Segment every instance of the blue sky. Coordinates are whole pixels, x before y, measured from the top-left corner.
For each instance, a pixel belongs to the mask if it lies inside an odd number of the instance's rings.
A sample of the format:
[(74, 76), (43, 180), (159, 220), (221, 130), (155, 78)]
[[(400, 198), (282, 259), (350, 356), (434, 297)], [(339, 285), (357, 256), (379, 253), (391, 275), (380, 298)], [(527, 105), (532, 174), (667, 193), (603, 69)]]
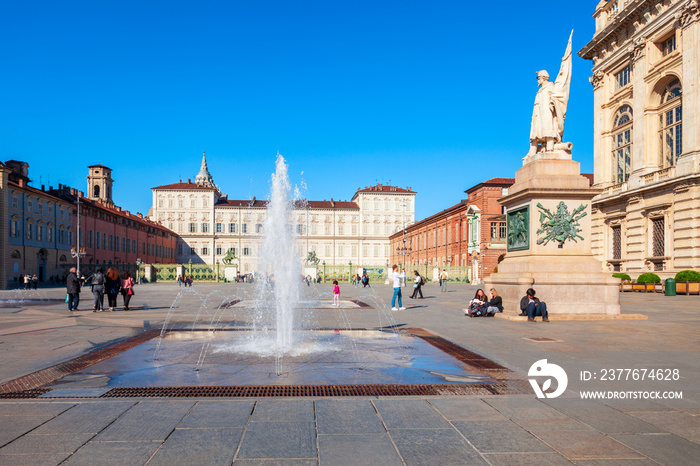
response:
[[(546, 69), (555, 77), (571, 28), (574, 54), (594, 35), (593, 12), (597, 1), (483, 2), (451, 1), (362, 1), (342, 2), (257, 0), (196, 2), (168, 1), (3, 2), (0, 6), (0, 63), (0, 159), (28, 161), (34, 185), (63, 183), (85, 190), (88, 164), (105, 164), (113, 169), (115, 203), (125, 208), (146, 213), (151, 205), (151, 187), (195, 177), (204, 149), (216, 184), (232, 198), (266, 197), (277, 150), (288, 160), (293, 184), (305, 183), (308, 199), (350, 199), (358, 187), (387, 182), (417, 191), (417, 220), (461, 201), (466, 189), (490, 177), (513, 177), (528, 149), (530, 119), (537, 86), (535, 71)], [(573, 76), (564, 139), (574, 143), (574, 158), (585, 172), (592, 172), (593, 91), (588, 81), (592, 64), (574, 55)]]

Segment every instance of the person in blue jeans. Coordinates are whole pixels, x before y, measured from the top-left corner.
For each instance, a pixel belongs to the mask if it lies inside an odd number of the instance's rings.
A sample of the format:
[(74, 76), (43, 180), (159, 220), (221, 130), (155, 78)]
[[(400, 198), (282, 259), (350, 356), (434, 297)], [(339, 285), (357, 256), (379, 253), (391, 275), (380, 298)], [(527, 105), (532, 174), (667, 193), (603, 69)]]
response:
[(533, 288), (529, 288), (526, 293), (528, 300), (528, 304), (526, 310), (528, 317), (529, 322), (535, 322), (535, 317), (541, 315), (543, 322), (549, 322), (547, 308), (546, 303), (541, 301), (535, 297), (536, 292)]
[[(398, 273), (398, 265), (393, 265), (392, 270), (393, 283), (394, 293), (392, 299), (392, 311), (405, 310), (405, 309), (402, 305), (402, 301), (401, 286), (402, 280), (405, 276), (405, 272)], [(397, 296), (398, 298), (398, 302), (399, 308), (395, 307)]]

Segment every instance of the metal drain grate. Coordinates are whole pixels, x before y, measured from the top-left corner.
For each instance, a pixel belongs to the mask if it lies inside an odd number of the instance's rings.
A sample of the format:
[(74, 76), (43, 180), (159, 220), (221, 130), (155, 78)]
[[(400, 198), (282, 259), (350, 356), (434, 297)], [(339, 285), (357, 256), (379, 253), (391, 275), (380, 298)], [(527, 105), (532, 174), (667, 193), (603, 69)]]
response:
[(526, 337), (525, 339), (537, 342), (561, 342), (562, 340), (544, 337)]
[(349, 301), (359, 306), (361, 308), (372, 309), (374, 308), (370, 305), (362, 301), (353, 299), (350, 299)]
[(29, 390), (15, 392), (0, 393), (0, 399), (26, 399), (37, 398), (42, 395), (51, 391), (50, 389), (33, 389)]

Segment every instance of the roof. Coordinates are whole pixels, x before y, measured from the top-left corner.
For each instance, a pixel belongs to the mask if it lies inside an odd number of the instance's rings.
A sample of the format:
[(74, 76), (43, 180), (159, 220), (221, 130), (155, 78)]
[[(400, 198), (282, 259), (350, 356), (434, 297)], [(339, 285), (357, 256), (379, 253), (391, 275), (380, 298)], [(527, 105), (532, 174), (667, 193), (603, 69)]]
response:
[(90, 168), (104, 168), (110, 170), (112, 169), (108, 167), (100, 164), (96, 164), (98, 165), (91, 165), (87, 167)]
[(378, 184), (375, 186), (371, 186), (363, 188), (358, 188), (357, 193), (366, 192), (373, 192), (396, 193), (406, 193), (415, 194), (415, 191), (412, 191), (411, 188), (412, 187), (402, 188), (395, 186), (393, 186)]
[(592, 186), (594, 183), (594, 174), (590, 173), (582, 173), (581, 175), (589, 179), (589, 186)]
[(206, 186), (195, 183), (189, 182), (180, 182), (171, 184), (158, 186), (151, 188), (151, 189), (174, 190), (215, 190), (216, 188), (212, 186)]
[(441, 211), (426, 218), (416, 222), (397, 232), (389, 236), (392, 238), (399, 234), (402, 234), (403, 230), (410, 231), (432, 221), (441, 216), (447, 215), (457, 210), (462, 209), (468, 207), (468, 200), (462, 200), (461, 202)]
[(13, 181), (8, 180), (8, 185), (12, 186), (14, 190), (15, 189), (25, 190), (36, 195), (41, 195), (49, 198), (53, 198), (57, 202), (64, 202), (71, 205), (71, 202), (55, 195), (51, 193), (26, 185), (25, 186), (21, 186), (17, 183)]
[(516, 179), (512, 178), (504, 178), (496, 177), (485, 181), (478, 184), (464, 191), (467, 193), (470, 193), (474, 191), (483, 187), (489, 186), (504, 187), (509, 187), (513, 185)]

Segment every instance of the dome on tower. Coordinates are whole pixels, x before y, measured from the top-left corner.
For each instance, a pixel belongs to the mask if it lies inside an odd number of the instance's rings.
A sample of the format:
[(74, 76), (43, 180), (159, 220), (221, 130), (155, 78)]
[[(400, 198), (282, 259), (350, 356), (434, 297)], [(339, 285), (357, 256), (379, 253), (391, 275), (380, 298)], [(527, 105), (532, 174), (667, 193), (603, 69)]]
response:
[(200, 170), (195, 179), (195, 183), (206, 186), (214, 186), (213, 178), (209, 171), (208, 171), (205, 152), (203, 152), (202, 164)]

